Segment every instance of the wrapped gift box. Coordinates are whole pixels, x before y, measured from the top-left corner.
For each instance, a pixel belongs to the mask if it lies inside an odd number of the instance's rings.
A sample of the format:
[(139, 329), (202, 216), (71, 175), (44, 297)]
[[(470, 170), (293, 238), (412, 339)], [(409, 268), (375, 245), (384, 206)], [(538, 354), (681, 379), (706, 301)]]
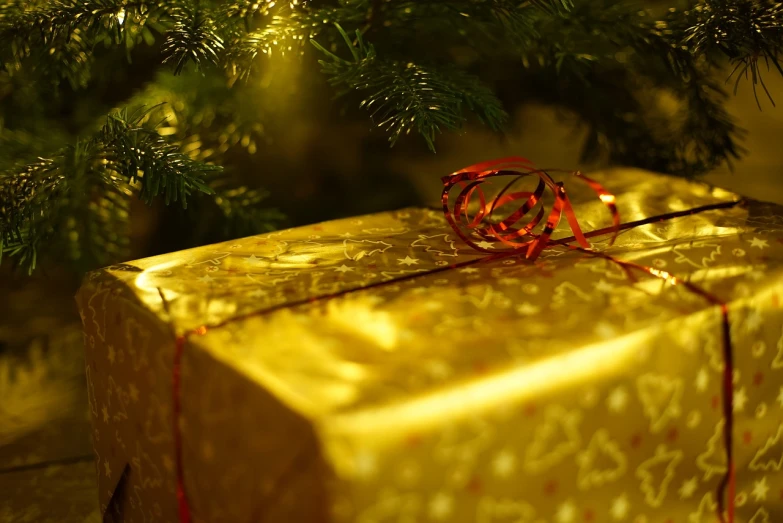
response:
[[(431, 521), (541, 523), (610, 522), (716, 522), (716, 490), (727, 469), (723, 437), (721, 323), (720, 308), (685, 288), (645, 274), (635, 278), (611, 260), (562, 248), (547, 248), (534, 264), (519, 256), (493, 259), (462, 244), (438, 210), (415, 208), (323, 223), (174, 253), (106, 268), (88, 276), (77, 297), (84, 325), (88, 383), (101, 508), (112, 519), (137, 522), (178, 521), (178, 477), (193, 521), (410, 523)], [(604, 237), (593, 238), (594, 246), (614, 257), (678, 275), (728, 303), (734, 359), (734, 452), (737, 521), (757, 523), (783, 521), (783, 208), (750, 200), (727, 208), (702, 211), (624, 230), (611, 248)], [(614, 193), (624, 222), (738, 200), (735, 194), (694, 183), (629, 169), (596, 176)], [(584, 230), (599, 228), (599, 207), (574, 200)]]

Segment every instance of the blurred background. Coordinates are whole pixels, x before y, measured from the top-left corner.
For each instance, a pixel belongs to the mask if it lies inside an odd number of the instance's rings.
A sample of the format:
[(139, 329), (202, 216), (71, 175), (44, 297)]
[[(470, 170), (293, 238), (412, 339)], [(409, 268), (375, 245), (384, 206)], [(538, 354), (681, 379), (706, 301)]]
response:
[[(130, 198), (122, 259), (130, 260), (271, 229), (436, 202), (440, 196), (441, 176), (478, 161), (519, 154), (544, 167), (599, 169), (612, 160), (603, 155), (585, 159), (582, 154), (592, 127), (578, 113), (556, 98), (545, 100), (522, 89), (523, 79), (514, 73), (488, 72), (509, 116), (502, 131), (495, 131), (471, 119), (457, 131), (438, 134), (434, 153), (416, 133), (401, 138), (394, 147), (351, 96), (338, 99), (316, 60), (324, 57), (312, 49), (263, 57), (263, 68), (229, 88), (222, 72), (187, 69), (179, 77), (161, 65), (161, 39), (128, 49), (131, 62), (108, 46), (96, 49), (89, 78), (43, 84), (39, 76), (0, 73), (0, 171), (9, 172), (22, 163), (46, 156), (99, 128), (108, 112), (117, 107), (165, 103), (154, 115), (168, 118), (158, 131), (194, 158), (221, 164), (233, 184), (259, 191), (255, 227), (233, 222), (211, 199), (195, 199), (186, 211), (157, 199), (150, 205)], [(100, 266), (93, 260), (52, 256), (40, 259), (31, 275), (4, 260), (0, 267), (0, 494), (0, 521), (81, 521), (95, 516), (95, 494), (82, 362), (80, 325), (73, 298), (84, 272)], [(724, 162), (699, 175), (702, 180), (754, 198), (783, 204), (783, 114), (763, 92), (757, 96), (751, 81), (743, 81), (724, 107), (746, 133), (740, 144), (747, 150), (731, 167)], [(764, 77), (769, 93), (783, 93), (783, 78), (773, 70)], [(723, 85), (732, 69), (728, 62), (710, 72)], [(661, 94), (656, 100), (674, 114), (686, 109)], [(346, 56), (349, 48), (331, 47)], [(609, 91), (602, 103), (612, 105)], [(734, 80), (725, 85), (731, 92)]]

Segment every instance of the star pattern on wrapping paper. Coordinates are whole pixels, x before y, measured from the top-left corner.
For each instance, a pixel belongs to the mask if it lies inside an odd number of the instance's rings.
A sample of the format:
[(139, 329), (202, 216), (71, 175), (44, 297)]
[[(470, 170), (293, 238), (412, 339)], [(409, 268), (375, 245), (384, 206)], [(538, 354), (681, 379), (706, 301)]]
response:
[(681, 499), (687, 499), (691, 497), (697, 489), (698, 483), (698, 479), (694, 476), (688, 480), (684, 481), (680, 488), (678, 492)]
[(198, 280), (204, 283), (211, 283), (215, 281), (214, 278), (213, 278), (207, 274), (203, 276), (198, 278)]
[(703, 366), (698, 372), (696, 377), (695, 384), (697, 391), (703, 392), (707, 390), (709, 383), (709, 375), (706, 369)]
[(630, 509), (630, 505), (627, 498), (626, 494), (621, 495), (613, 500), (610, 509), (610, 513), (615, 520), (622, 520), (626, 518)]
[(482, 241), (475, 244), (480, 248), (485, 249), (493, 249), (495, 248), (495, 244), (486, 241)]
[(492, 471), (495, 476), (503, 478), (508, 477), (513, 473), (516, 467), (516, 458), (512, 452), (508, 450), (503, 450), (495, 456), (492, 462)]
[(336, 272), (344, 273), (354, 271), (354, 267), (349, 267), (344, 264), (339, 267), (333, 269)]
[(463, 268), (458, 271), (461, 273), (475, 273), (480, 271), (476, 268), (472, 267), (466, 267), (468, 268)]
[(539, 286), (533, 283), (527, 283), (522, 286), (522, 290), (525, 294), (534, 295), (539, 293)]
[(748, 332), (757, 332), (760, 328), (763, 322), (762, 316), (755, 310), (751, 310), (748, 314), (745, 320), (745, 327)]
[(767, 483), (767, 479), (766, 476), (762, 476), (761, 480), (754, 481), (753, 488), (751, 494), (757, 502), (765, 501), (770, 488)]
[(627, 390), (623, 387), (617, 387), (610, 393), (607, 399), (607, 404), (610, 411), (616, 413), (622, 412), (625, 408), (627, 404), (629, 396)]
[(421, 261), (415, 258), (412, 258), (409, 256), (404, 257), (406, 258), (398, 259), (398, 264), (409, 266), (417, 264)]
[(744, 386), (735, 392), (733, 400), (733, 412), (741, 412), (743, 411), (748, 400), (748, 398)]
[(693, 429), (699, 425), (701, 421), (701, 413), (697, 410), (692, 410), (688, 415), (686, 422), (687, 427)]
[(571, 523), (575, 521), (577, 509), (576, 508), (570, 499), (559, 506), (557, 512), (555, 516), (555, 521), (558, 523)]
[(453, 497), (448, 494), (439, 491), (430, 502), (428, 509), (430, 518), (436, 520), (447, 520), (452, 513), (454, 502)]
[(520, 303), (516, 308), (517, 313), (524, 316), (532, 315), (536, 314), (540, 311), (540, 307), (532, 304), (528, 302)]
[(254, 256), (256, 255), (251, 255), (247, 257), (246, 256), (245, 260), (250, 263), (253, 264), (257, 264), (261, 262), (262, 260), (261, 258)]
[(761, 249), (768, 248), (769, 246), (768, 241), (764, 239), (759, 239), (755, 237), (751, 240), (751, 248), (755, 247)]

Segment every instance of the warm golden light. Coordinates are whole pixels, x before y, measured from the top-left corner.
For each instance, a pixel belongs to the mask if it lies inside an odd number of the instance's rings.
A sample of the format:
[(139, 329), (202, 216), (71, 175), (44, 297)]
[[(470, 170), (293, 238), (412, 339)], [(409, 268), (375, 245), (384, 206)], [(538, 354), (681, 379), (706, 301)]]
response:
[[(721, 336), (727, 326), (734, 360), (734, 406), (760, 423), (759, 408), (748, 399), (759, 383), (772, 384), (773, 374), (756, 371), (774, 367), (778, 351), (760, 336), (782, 301), (781, 245), (747, 219), (749, 211), (740, 206), (631, 227), (617, 238), (617, 248), (604, 255), (553, 249), (534, 265), (512, 255), (489, 259), (461, 244), (436, 210), (415, 209), (371, 215), (223, 243), (132, 262), (94, 275), (80, 293), (89, 373), (89, 394), (99, 456), (114, 456), (111, 478), (101, 469), (106, 504), (126, 463), (151, 456), (160, 470), (177, 471), (171, 452), (173, 434), (180, 438), (182, 475), (198, 513), (215, 498), (215, 520), (227, 520), (222, 511), (243, 501), (242, 482), (251, 458), (272, 474), (254, 482), (273, 486), (284, 469), (298, 474), (278, 492), (297, 500), (315, 488), (329, 492), (330, 503), (347, 499), (342, 513), (330, 512), (335, 523), (374, 521), (577, 521), (582, 503), (597, 521), (634, 519), (629, 507), (642, 507), (667, 473), (673, 489), (698, 489), (691, 463), (710, 445), (717, 463), (722, 451), (721, 370), (726, 368)], [(708, 193), (692, 195), (680, 181), (621, 171), (615, 175), (619, 207), (635, 220), (665, 213), (675, 198), (690, 208), (716, 203)], [(603, 203), (574, 203), (574, 212), (588, 231), (604, 217)], [(679, 498), (655, 514), (685, 521), (694, 507)], [(746, 464), (765, 445), (766, 437), (744, 438), (737, 459)], [(173, 515), (177, 500), (161, 484), (147, 499), (169, 499)], [(201, 484), (199, 480), (237, 470), (236, 481)], [(126, 453), (114, 447), (118, 436), (140, 444)], [(182, 424), (174, 423), (172, 397), (179, 399)], [(274, 521), (310, 521), (275, 513)], [(729, 298), (727, 315), (715, 296)], [(609, 235), (595, 235), (594, 241), (603, 247)], [(614, 486), (636, 485), (619, 495)], [(258, 509), (249, 505), (235, 520)]]
[(393, 318), (388, 312), (375, 310), (370, 303), (353, 301), (331, 301), (328, 306), (328, 313), (326, 320), (345, 331), (349, 332), (369, 342), (386, 350), (393, 350), (397, 343), (398, 331)]
[(180, 294), (154, 281), (155, 273), (160, 273), (176, 267), (180, 265), (179, 260), (173, 260), (167, 262), (161, 263), (148, 268), (140, 273), (135, 279), (134, 283), (135, 287), (151, 296), (154, 303), (160, 303), (160, 292), (164, 293), (165, 299), (172, 300)]
[(542, 361), (504, 371), (472, 383), (456, 383), (448, 389), (413, 398), (405, 402), (338, 415), (329, 421), (326, 430), (336, 435), (355, 436), (365, 442), (373, 441), (381, 445), (389, 439), (398, 437), (400, 433), (417, 432), (443, 424), (446, 419), (453, 421), (465, 416), (474, 416), (501, 404), (510, 405), (532, 397), (544, 397), (564, 388), (573, 388), (584, 382), (605, 380), (612, 374), (627, 371), (632, 357), (637, 353), (640, 342), (649, 337), (649, 332), (641, 331), (626, 336), (557, 355)]
[(646, 270), (651, 274), (665, 280), (669, 284), (673, 285), (677, 284), (677, 278), (673, 276), (668, 272), (657, 269), (651, 267)]

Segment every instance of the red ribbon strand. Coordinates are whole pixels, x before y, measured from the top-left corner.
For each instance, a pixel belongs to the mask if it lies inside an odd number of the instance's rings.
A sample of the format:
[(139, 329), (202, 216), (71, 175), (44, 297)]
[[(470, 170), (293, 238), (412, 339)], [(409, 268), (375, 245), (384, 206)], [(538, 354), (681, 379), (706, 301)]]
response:
[(181, 406), (182, 398), (181, 375), (182, 359), (187, 341), (187, 336), (181, 335), (176, 338), (172, 377), (173, 389), (173, 411), (174, 425), (173, 429), (174, 439), (176, 470), (176, 492), (178, 504), (178, 513), (180, 523), (191, 523), (191, 512), (184, 485), (184, 478), (182, 452), (182, 433), (180, 425), (182, 418), (182, 410)]
[[(564, 184), (555, 181), (546, 170), (536, 170), (530, 161), (520, 157), (509, 157), (468, 167), (443, 178), (442, 204), (445, 218), (458, 236), (471, 247), (482, 252), (495, 253), (510, 250), (516, 251), (532, 261), (549, 245), (551, 236), (564, 214), (577, 243), (587, 250), (590, 246), (578, 222)], [(609, 245), (613, 244), (620, 229), (620, 217), (615, 202), (615, 197), (600, 184), (577, 171), (572, 175), (590, 187), (610, 212), (613, 227)], [(481, 185), (499, 177), (508, 177), (512, 178), (495, 197), (488, 201)], [(533, 191), (520, 191), (506, 194), (516, 182), (524, 177), (538, 177), (538, 184)], [(548, 215), (542, 232), (534, 233), (535, 229), (546, 214), (542, 199), (547, 188), (554, 195), (554, 205)], [(502, 221), (493, 221), (494, 212), (505, 205), (521, 200), (525, 201)], [(478, 197), (478, 205), (474, 217), (470, 217), (470, 204), (474, 196)], [(535, 208), (539, 211), (523, 225), (517, 225)], [(461, 188), (452, 206), (451, 194), (456, 185)], [(486, 246), (486, 243), (501, 242), (507, 249)]]

